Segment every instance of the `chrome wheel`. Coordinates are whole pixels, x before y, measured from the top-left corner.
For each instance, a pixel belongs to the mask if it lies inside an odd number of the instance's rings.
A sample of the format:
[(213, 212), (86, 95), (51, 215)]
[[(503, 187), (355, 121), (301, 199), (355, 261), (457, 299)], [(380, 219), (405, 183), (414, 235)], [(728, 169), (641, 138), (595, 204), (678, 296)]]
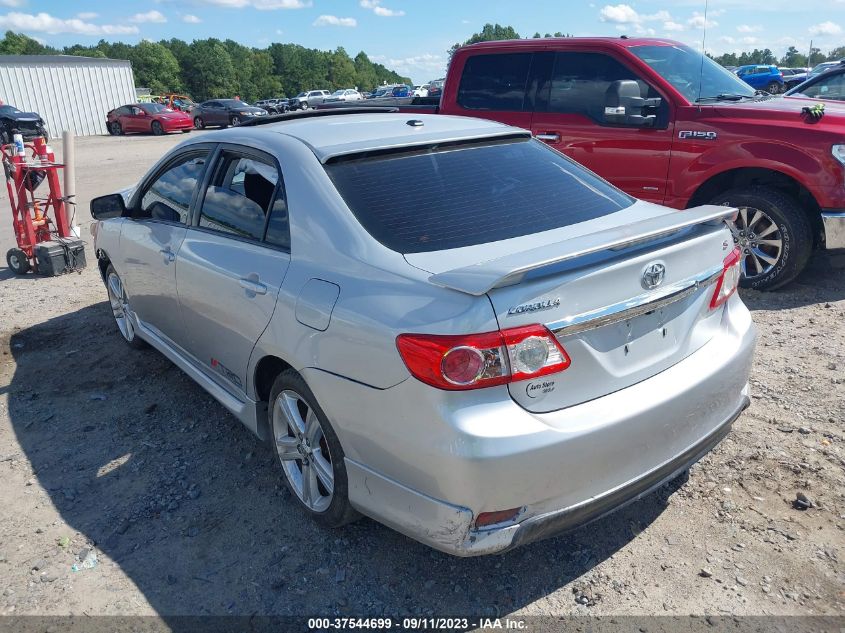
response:
[(286, 476), (291, 487), (305, 506), (313, 512), (325, 512), (331, 504), (334, 491), (334, 471), (328, 443), (316, 413), (303, 397), (293, 390), (282, 390), (274, 403), (272, 414), (272, 423), (276, 449)]
[(739, 207), (739, 212), (735, 223), (731, 225), (734, 242), (741, 250), (741, 268), (743, 277), (749, 279), (765, 275), (773, 269), (781, 257), (783, 249), (783, 237), (777, 224), (771, 217), (761, 210), (751, 207)]
[(135, 339), (135, 331), (134, 326), (130, 317), (131, 312), (128, 299), (121, 281), (116, 273), (112, 272), (108, 275), (107, 282), (107, 289), (112, 310), (118, 328), (121, 334), (126, 341), (131, 342)]

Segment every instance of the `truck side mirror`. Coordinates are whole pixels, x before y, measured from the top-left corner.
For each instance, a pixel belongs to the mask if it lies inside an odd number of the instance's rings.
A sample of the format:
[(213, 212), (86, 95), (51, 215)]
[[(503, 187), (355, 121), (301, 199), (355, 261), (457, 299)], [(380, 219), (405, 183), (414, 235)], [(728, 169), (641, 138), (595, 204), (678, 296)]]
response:
[(96, 220), (104, 220), (123, 216), (126, 210), (124, 198), (121, 194), (110, 194), (92, 199), (90, 203), (90, 212), (92, 217)]
[(607, 123), (618, 125), (624, 125), (642, 127), (651, 127), (655, 125), (657, 118), (656, 114), (642, 114), (646, 108), (656, 108), (660, 106), (661, 98), (653, 98), (647, 99), (642, 97), (639, 82), (632, 80), (618, 80), (611, 83), (606, 92), (604, 118)]

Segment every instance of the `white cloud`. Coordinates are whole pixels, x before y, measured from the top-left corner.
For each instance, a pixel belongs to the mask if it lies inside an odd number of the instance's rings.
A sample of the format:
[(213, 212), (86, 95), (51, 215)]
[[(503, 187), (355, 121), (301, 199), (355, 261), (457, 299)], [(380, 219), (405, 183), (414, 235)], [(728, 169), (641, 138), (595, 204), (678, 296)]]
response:
[(808, 31), (810, 34), (815, 36), (820, 35), (838, 35), (842, 33), (842, 28), (837, 24), (831, 21), (826, 21), (810, 27)]
[(756, 25), (749, 25), (743, 24), (738, 26), (736, 30), (740, 33), (751, 33), (758, 32), (762, 30), (762, 26)]
[(103, 35), (112, 35), (135, 34), (139, 32), (138, 27), (127, 25), (94, 24), (77, 18), (67, 19), (57, 18), (45, 12), (41, 12), (35, 15), (17, 12), (11, 12), (0, 16), (0, 28), (18, 31), (32, 31), (53, 34), (67, 33), (96, 36)]
[(167, 18), (160, 12), (156, 10), (151, 10), (145, 13), (137, 13), (130, 18), (130, 21), (136, 23), (163, 23), (167, 22)]
[(360, 6), (366, 9), (371, 9), (377, 16), (387, 17), (402, 16), (406, 13), (402, 10), (394, 10), (381, 6), (381, 0), (360, 0)]
[(183, 22), (191, 24), (197, 24), (202, 22), (201, 18), (195, 15), (191, 14), (186, 14), (181, 17)]
[[(704, 14), (698, 12), (694, 12), (692, 17), (687, 22), (688, 26), (695, 29), (712, 28), (718, 26), (718, 22), (715, 21), (708, 18), (705, 20)], [(710, 15), (718, 15), (722, 12), (713, 11)]]
[(759, 38), (752, 36), (747, 36), (742, 38), (741, 37), (741, 42), (746, 45), (756, 45), (760, 43), (760, 42)]
[(250, 7), (259, 10), (298, 9), (308, 8), (312, 6), (312, 0), (194, 0), (195, 3), (215, 6), (227, 8), (243, 8)]
[(685, 29), (684, 25), (670, 20), (663, 23), (663, 27), (666, 31), (675, 32), (682, 31)]
[(729, 36), (721, 36), (718, 41), (728, 44), (734, 44), (736, 41), (735, 37)]
[(313, 22), (313, 26), (336, 26), (353, 27), (357, 26), (357, 21), (352, 17), (343, 18), (332, 15), (321, 15)]
[(629, 5), (625, 4), (617, 5), (606, 5), (600, 10), (599, 14), (601, 21), (622, 24), (632, 24), (640, 22), (639, 14)]
[(81, 12), (76, 15), (76, 17), (82, 20), (89, 20), (97, 18), (99, 14), (95, 12)]

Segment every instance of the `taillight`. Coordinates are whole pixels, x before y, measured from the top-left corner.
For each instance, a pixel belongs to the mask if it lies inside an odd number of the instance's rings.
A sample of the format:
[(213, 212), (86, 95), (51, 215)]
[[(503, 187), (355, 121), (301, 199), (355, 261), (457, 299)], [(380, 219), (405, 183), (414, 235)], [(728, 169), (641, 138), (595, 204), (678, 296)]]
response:
[(397, 348), (409, 371), (418, 379), (430, 385), (447, 390), (462, 390), (486, 387), (539, 377), (567, 369), (572, 361), (551, 332), (542, 325), (537, 324), (478, 334), (454, 335), (401, 334), (397, 338)]
[(733, 293), (737, 290), (741, 275), (741, 249), (735, 248), (724, 260), (722, 273), (716, 283), (716, 287), (710, 303), (710, 308), (714, 309), (718, 307), (728, 300)]

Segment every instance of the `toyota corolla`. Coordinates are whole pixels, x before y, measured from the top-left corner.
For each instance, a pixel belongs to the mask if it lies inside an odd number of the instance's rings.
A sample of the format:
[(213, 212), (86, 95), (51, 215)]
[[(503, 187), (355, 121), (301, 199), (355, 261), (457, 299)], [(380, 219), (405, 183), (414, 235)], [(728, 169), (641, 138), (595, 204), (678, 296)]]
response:
[(295, 504), (325, 525), (340, 526), (363, 513), (438, 550), (465, 556), (498, 552), (581, 525), (640, 497), (682, 473), (720, 441), (749, 402), (747, 381), (757, 332), (736, 290), (740, 274), (739, 254), (726, 223), (736, 210), (715, 205), (677, 211), (634, 199), (520, 129), (477, 119), (349, 109), (310, 112), (233, 128), (186, 141), (163, 157), (134, 189), (92, 201), (96, 253), (118, 333), (132, 349), (150, 345), (175, 363), (275, 450)]

